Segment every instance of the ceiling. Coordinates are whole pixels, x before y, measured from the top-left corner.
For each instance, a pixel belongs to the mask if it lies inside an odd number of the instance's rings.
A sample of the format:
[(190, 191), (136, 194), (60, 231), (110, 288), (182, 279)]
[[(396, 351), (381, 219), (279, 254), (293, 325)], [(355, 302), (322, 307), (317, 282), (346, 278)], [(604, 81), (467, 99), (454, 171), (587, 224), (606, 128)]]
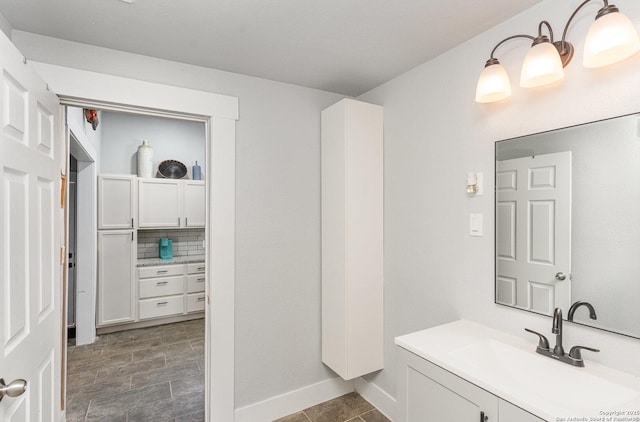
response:
[[(0, 0), (0, 12), (14, 29), (114, 49), (274, 80), (352, 96), (357, 96), (442, 53), (541, 1), (537, 0), (290, 0), (135, 0), (130, 4), (121, 0)], [(487, 55), (492, 46), (487, 45)]]

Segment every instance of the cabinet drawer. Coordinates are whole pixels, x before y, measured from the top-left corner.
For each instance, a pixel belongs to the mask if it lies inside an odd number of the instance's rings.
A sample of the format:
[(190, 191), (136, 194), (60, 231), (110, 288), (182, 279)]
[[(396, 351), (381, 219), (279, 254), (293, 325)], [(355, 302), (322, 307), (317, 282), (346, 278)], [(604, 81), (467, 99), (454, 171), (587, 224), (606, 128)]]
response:
[(205, 271), (205, 264), (206, 263), (203, 262), (199, 263), (192, 263), (186, 264), (188, 274), (204, 273)]
[(184, 298), (183, 294), (178, 296), (172, 296), (159, 298), (139, 300), (139, 319), (153, 318), (178, 314), (182, 314), (184, 310)]
[(184, 290), (183, 276), (175, 276), (173, 277), (166, 277), (151, 279), (145, 279), (139, 280), (139, 299), (163, 296), (168, 296), (172, 295), (183, 294)]
[(162, 265), (164, 266), (141, 267), (138, 268), (138, 274), (139, 278), (146, 278), (159, 277), (179, 275), (183, 275), (183, 265)]
[(187, 293), (204, 292), (205, 290), (205, 274), (194, 274), (187, 276)]
[(205, 309), (205, 293), (197, 293), (195, 294), (191, 294), (187, 295), (187, 312), (191, 312), (204, 311)]

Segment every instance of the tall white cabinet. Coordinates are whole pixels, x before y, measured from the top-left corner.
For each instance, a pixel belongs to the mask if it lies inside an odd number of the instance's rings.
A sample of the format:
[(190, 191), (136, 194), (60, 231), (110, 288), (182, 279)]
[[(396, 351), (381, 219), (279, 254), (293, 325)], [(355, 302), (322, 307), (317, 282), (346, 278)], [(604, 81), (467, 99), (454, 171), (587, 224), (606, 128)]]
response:
[(123, 175), (103, 174), (98, 177), (98, 286), (97, 327), (134, 321), (137, 317), (136, 312), (135, 275), (137, 252), (136, 228), (137, 180), (136, 175)]
[(321, 158), (322, 184), (322, 361), (346, 381), (383, 368), (383, 107), (349, 99), (345, 99), (322, 112)]
[(98, 232), (98, 255), (99, 259), (98, 268), (98, 327), (136, 321), (136, 293), (135, 289), (136, 247), (135, 230), (104, 230)]

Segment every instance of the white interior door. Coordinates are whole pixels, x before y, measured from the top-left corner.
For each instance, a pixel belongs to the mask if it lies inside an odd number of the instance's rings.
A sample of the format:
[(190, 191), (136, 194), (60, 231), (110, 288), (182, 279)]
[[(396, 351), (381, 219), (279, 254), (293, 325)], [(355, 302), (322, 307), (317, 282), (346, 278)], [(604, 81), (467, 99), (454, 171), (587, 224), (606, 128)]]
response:
[(567, 311), (571, 302), (571, 152), (562, 152), (501, 161), (497, 163), (496, 186), (496, 253), (497, 257), (496, 274), (496, 302), (551, 315), (556, 306)]
[(27, 391), (17, 397), (4, 397), (0, 403), (0, 422), (54, 421), (59, 419), (61, 383), (60, 352), (62, 333), (61, 291), (60, 280), (62, 268), (59, 261), (62, 217), (60, 206), (60, 169), (58, 137), (60, 123), (58, 97), (47, 90), (46, 85), (23, 60), (22, 56), (6, 37), (0, 32), (0, 176), (0, 237), (2, 244), (0, 255), (0, 273), (3, 281), (0, 290), (0, 376), (7, 384), (16, 379), (27, 380)]

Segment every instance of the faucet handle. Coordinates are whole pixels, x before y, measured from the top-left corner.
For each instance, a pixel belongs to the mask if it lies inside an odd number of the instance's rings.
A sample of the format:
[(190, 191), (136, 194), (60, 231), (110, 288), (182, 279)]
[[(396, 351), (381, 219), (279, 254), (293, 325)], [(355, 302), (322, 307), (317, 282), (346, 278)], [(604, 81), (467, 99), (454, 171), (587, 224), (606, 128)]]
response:
[(581, 349), (587, 350), (593, 352), (600, 352), (600, 350), (598, 349), (593, 348), (584, 346), (574, 346), (570, 349), (569, 356), (571, 358), (577, 360), (582, 360)]
[(537, 348), (537, 349), (546, 351), (550, 350), (550, 348), (548, 340), (545, 336), (537, 332), (527, 328), (525, 328), (525, 331), (529, 332), (538, 336), (539, 338), (539, 342)]

